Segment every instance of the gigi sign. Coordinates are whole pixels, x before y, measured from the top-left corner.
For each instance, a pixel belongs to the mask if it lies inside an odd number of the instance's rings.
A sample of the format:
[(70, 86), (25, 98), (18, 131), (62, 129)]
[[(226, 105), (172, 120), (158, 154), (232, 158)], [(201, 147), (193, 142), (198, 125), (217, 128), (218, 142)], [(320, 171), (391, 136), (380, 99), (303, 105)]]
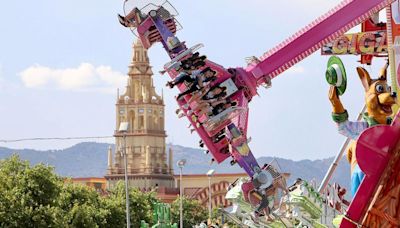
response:
[(351, 34), (346, 34), (338, 38), (332, 42), (326, 44), (322, 47), (321, 52), (322, 55), (343, 55), (350, 54), (357, 55), (361, 54), (366, 55), (387, 55), (387, 44), (386, 31), (375, 31), (373, 32), (366, 32)]

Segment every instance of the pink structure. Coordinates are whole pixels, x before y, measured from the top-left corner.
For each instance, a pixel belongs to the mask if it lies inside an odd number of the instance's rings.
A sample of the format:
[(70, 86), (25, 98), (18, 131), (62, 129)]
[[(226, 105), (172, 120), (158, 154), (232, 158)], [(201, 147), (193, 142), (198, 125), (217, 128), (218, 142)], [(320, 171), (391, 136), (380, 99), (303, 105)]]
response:
[[(210, 125), (195, 126), (198, 120), (194, 120), (186, 113), (189, 120), (216, 161), (219, 163), (230, 157), (236, 162), (252, 177), (259, 171), (260, 167), (247, 145), (248, 104), (257, 93), (259, 85), (271, 85), (271, 80), (295, 64), (321, 48), (323, 44), (329, 43), (353, 27), (361, 23), (393, 2), (395, 0), (345, 0), (337, 6), (308, 25), (280, 44), (264, 54), (260, 59), (254, 58), (247, 68), (225, 68), (207, 59), (204, 67), (208, 67), (217, 72), (217, 80), (213, 82), (211, 86), (225, 84), (229, 85), (231, 92), (227, 97), (238, 102), (238, 108), (227, 114), (220, 120)], [(389, 151), (392, 145), (396, 143), (399, 137), (400, 121), (398, 117), (392, 126), (378, 126), (367, 130), (360, 136), (357, 159), (362, 170), (366, 173), (366, 177), (359, 190), (346, 216), (353, 221), (358, 221), (365, 210), (366, 203), (369, 199), (390, 157)], [(174, 35), (177, 29), (173, 16), (166, 12), (166, 8), (162, 5), (156, 7), (145, 14), (136, 8), (124, 17), (122, 23), (126, 26), (135, 28), (144, 46), (148, 48), (157, 42), (161, 42), (171, 59), (170, 63), (165, 65), (165, 69), (173, 80), (179, 74), (172, 66), (192, 56), (197, 47), (190, 49)], [(191, 95), (187, 95), (181, 100), (177, 100), (181, 108), (188, 103)], [(215, 136), (222, 131), (226, 132), (224, 138), (215, 143)], [(341, 227), (352, 227), (354, 223), (344, 222)], [(182, 83), (178, 88), (182, 92), (188, 88)], [(208, 121), (208, 117), (202, 116), (199, 120)], [(189, 107), (196, 106), (195, 101), (189, 104)]]

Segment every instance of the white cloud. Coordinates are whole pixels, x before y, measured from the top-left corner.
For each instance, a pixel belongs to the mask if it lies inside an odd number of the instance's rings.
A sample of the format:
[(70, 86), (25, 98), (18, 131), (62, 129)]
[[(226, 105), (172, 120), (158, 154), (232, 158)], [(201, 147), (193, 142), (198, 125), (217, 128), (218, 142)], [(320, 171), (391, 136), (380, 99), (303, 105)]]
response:
[(292, 74), (301, 74), (305, 72), (305, 68), (303, 66), (299, 65), (294, 65), (296, 66), (293, 66), (286, 71), (285, 73)]
[(70, 68), (56, 69), (39, 65), (35, 65), (27, 68), (20, 73), (21, 79), (25, 87), (32, 88), (54, 88), (63, 90), (80, 91), (91, 91), (110, 92), (114, 92), (116, 88), (122, 87), (126, 82), (126, 76), (118, 71), (113, 71), (110, 66), (100, 66), (96, 67), (89, 63), (83, 63), (75, 68)]

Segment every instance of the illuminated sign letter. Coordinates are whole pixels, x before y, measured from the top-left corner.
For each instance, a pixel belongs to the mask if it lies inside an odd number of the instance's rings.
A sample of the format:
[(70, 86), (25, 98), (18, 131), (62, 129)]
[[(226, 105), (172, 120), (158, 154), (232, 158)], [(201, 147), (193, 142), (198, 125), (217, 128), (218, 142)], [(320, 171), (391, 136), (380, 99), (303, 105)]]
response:
[(386, 39), (386, 33), (382, 32), (378, 34), (382, 37), (376, 39), (376, 40), (378, 44), (376, 51), (378, 53), (380, 53), (386, 51), (387, 53), (387, 44), (385, 43)]
[(374, 53), (375, 44), (376, 44), (375, 38), (374, 34), (370, 33), (366, 33), (362, 35), (359, 40), (359, 49), (361, 53), (372, 54)]
[(349, 39), (345, 36), (341, 36), (339, 39), (335, 40), (334, 44), (333, 45), (333, 53), (338, 54), (346, 54), (347, 52), (349, 41)]

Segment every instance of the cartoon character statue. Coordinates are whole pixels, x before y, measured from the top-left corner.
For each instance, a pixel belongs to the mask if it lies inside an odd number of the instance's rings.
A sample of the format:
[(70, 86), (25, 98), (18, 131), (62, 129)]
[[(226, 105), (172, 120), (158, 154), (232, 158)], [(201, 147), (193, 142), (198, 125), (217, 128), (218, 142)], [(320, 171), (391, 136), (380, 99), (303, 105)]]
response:
[[(332, 56), (328, 62), (326, 74), (326, 79), (330, 85), (329, 96), (333, 110), (332, 115), (333, 121), (337, 123), (339, 133), (353, 140), (357, 140), (358, 136), (367, 128), (379, 124), (391, 124), (392, 107), (396, 102), (396, 93), (391, 91), (391, 87), (387, 84), (386, 73), (389, 62), (381, 69), (379, 77), (376, 79), (372, 79), (367, 71), (361, 67), (357, 67), (357, 71), (362, 84), (365, 90), (365, 99), (366, 111), (363, 115), (363, 121), (358, 121), (354, 122), (348, 120), (348, 115), (347, 111), (343, 106), (339, 98), (340, 95), (343, 95), (346, 89), (346, 72), (342, 62), (337, 56)], [(364, 176), (364, 174), (357, 164), (355, 153), (355, 142), (353, 141), (350, 145), (347, 152), (347, 158), (351, 165), (351, 192), (354, 196)]]

